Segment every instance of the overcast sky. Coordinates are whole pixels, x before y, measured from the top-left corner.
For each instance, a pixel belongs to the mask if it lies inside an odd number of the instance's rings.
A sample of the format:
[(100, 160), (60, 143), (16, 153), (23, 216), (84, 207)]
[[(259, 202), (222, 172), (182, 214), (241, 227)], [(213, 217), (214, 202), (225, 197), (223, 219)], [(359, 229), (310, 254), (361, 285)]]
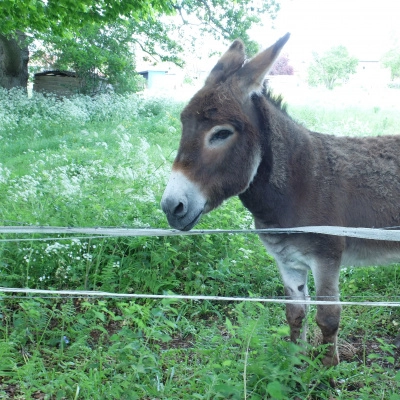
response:
[(255, 39), (265, 47), (287, 32), (291, 32), (291, 38), (285, 47), (287, 52), (291, 55), (298, 57), (312, 51), (323, 51), (330, 47), (341, 44), (347, 47), (350, 52), (361, 59), (377, 59), (394, 44), (396, 39), (400, 41), (400, 0), (281, 0), (281, 9), (275, 22), (275, 30), (269, 29), (270, 21), (265, 23), (267, 32), (264, 32), (265, 41), (261, 36), (261, 31), (257, 30)]
[[(288, 54), (293, 63), (310, 62), (313, 51), (321, 52), (337, 45), (344, 45), (352, 55), (363, 61), (376, 61), (397, 42), (400, 46), (400, 0), (280, 0), (281, 9), (278, 13), (276, 20), (272, 22), (269, 17), (265, 17), (264, 26), (255, 28), (250, 37), (256, 41), (264, 48), (272, 44), (287, 32), (291, 32), (291, 37), (282, 52)], [(209, 53), (227, 50), (228, 43), (217, 41), (211, 38), (207, 39), (199, 37), (197, 55), (201, 55), (201, 59), (196, 58), (195, 62), (199, 69), (210, 70), (219, 57), (217, 56), (211, 57)], [(139, 56), (137, 62), (139, 69), (146, 69), (147, 63), (142, 62)], [(190, 55), (185, 55), (186, 61), (190, 61)]]

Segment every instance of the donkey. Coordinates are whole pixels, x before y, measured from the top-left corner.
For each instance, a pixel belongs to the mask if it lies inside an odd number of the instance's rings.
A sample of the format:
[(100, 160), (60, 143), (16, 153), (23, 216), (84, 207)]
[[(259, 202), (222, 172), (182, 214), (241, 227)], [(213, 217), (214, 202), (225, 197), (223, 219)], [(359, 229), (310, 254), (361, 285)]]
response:
[[(211, 71), (204, 85), (190, 101), (181, 114), (182, 134), (179, 149), (161, 203), (170, 225), (179, 230), (190, 230), (199, 220), (201, 216), (217, 207), (227, 198), (238, 195), (243, 204), (253, 214), (256, 229), (310, 226), (388, 227), (400, 224), (400, 136), (387, 136), (364, 138), (337, 137), (310, 131), (293, 120), (268, 93), (262, 92), (264, 78), (290, 35), (286, 34), (273, 45), (249, 60), (245, 59), (244, 44), (236, 39)], [(309, 270), (314, 276), (317, 300), (339, 300), (339, 266), (374, 265), (389, 264), (400, 260), (400, 242), (387, 242), (307, 233), (285, 235), (261, 234), (260, 238), (267, 250), (275, 259), (283, 280), (286, 296), (293, 299), (307, 299), (307, 277)], [(316, 320), (327, 348), (322, 358), (323, 365), (330, 366), (338, 364), (337, 339), (341, 309), (340, 305), (317, 305)], [(296, 303), (285, 306), (292, 341), (305, 340), (303, 321), (306, 315), (306, 305)]]

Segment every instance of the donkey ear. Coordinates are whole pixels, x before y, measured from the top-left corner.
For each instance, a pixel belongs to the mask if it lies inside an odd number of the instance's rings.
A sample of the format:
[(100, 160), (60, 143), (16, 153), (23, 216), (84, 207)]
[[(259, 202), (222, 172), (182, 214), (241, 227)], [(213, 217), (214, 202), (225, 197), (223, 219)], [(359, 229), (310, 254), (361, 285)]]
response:
[(281, 50), (288, 40), (291, 33), (287, 33), (275, 43), (275, 44), (261, 52), (251, 59), (238, 71), (237, 76), (239, 80), (239, 85), (243, 93), (247, 95), (254, 91), (261, 90), (265, 76), (269, 70), (273, 65)]
[(238, 39), (233, 42), (229, 48), (222, 56), (210, 73), (205, 82), (205, 86), (213, 85), (220, 82), (224, 81), (231, 75), (236, 71), (241, 68), (245, 60), (245, 54), (243, 42)]

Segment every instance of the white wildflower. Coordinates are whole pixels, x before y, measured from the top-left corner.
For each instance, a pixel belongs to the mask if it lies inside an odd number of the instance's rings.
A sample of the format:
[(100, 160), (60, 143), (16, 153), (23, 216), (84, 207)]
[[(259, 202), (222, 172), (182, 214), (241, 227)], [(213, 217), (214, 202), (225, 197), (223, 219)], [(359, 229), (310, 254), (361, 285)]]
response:
[(0, 183), (7, 183), (9, 178), (11, 174), (11, 171), (7, 168), (0, 164)]

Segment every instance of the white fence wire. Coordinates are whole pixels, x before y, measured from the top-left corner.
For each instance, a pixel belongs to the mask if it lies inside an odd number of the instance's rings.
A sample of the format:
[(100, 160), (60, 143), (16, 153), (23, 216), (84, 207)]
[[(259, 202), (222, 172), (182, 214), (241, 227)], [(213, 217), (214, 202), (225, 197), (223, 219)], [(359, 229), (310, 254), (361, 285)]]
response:
[[(1, 242), (8, 241), (55, 240), (76, 238), (76, 235), (84, 235), (83, 238), (100, 238), (145, 236), (162, 237), (167, 236), (198, 235), (233, 234), (318, 234), (349, 237), (372, 240), (393, 241), (400, 241), (400, 230), (395, 227), (377, 229), (373, 228), (352, 228), (332, 226), (312, 226), (283, 229), (259, 229), (209, 230), (193, 230), (186, 232), (176, 230), (144, 228), (140, 229), (122, 228), (106, 228), (102, 227), (94, 228), (68, 227), (33, 226), (0, 226), (0, 234), (7, 235), (46, 235), (41, 238), (10, 238), (0, 239)], [(272, 298), (238, 297), (177, 295), (173, 294), (156, 295), (152, 294), (139, 294), (117, 293), (98, 291), (58, 290), (47, 290), (24, 288), (14, 288), (0, 287), (0, 301), (2, 294), (28, 294), (53, 297), (53, 296), (121, 298), (135, 299), (139, 298), (208, 301), (227, 301), (272, 303), (287, 304), (332, 305), (382, 307), (400, 307), (400, 302), (396, 301), (343, 301), (324, 299), (318, 299), (314, 300), (309, 297), (305, 299), (293, 299), (278, 297)], [(65, 235), (56, 237), (49, 237), (49, 235)]]

